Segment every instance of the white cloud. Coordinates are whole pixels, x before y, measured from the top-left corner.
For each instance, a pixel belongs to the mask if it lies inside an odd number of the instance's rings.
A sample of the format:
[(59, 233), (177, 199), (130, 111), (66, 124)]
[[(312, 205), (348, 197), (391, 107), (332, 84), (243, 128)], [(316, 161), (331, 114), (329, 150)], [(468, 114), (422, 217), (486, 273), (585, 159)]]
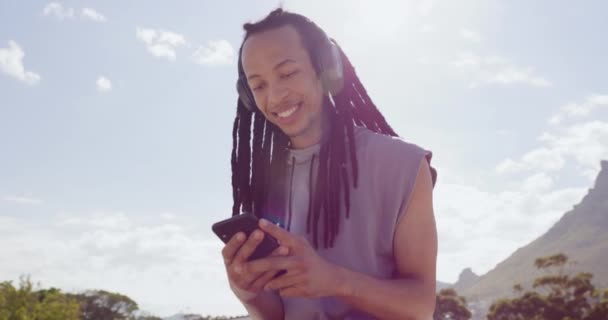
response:
[(588, 115), (596, 109), (600, 107), (608, 107), (608, 95), (592, 94), (586, 98), (584, 102), (580, 103), (570, 103), (565, 105), (555, 114), (550, 118), (548, 122), (552, 125), (557, 125), (561, 124), (563, 120), (574, 118), (582, 118)]
[(425, 24), (420, 27), (419, 32), (424, 33), (430, 33), (434, 31), (435, 30), (435, 26), (430, 24)]
[[(65, 20), (72, 19), (76, 17), (76, 9), (69, 7), (64, 7), (61, 3), (57, 2), (49, 2), (43, 9), (42, 15), (53, 17), (60, 21)], [(105, 16), (94, 9), (90, 8), (84, 8), (81, 10), (80, 17), (83, 19), (92, 21), (97, 22), (104, 22), (107, 20)]]
[(458, 68), (468, 68), (466, 67), (475, 68), (479, 68), (480, 64), (481, 64), (480, 57), (474, 54), (466, 52), (464, 52), (460, 54), (458, 58), (451, 62), (451, 66), (452, 65)]
[(26, 196), (10, 195), (6, 195), (2, 197), (2, 201), (10, 202), (27, 205), (37, 205), (43, 202), (39, 199), (37, 199), (30, 197)]
[(525, 168), (523, 164), (514, 160), (510, 158), (508, 158), (499, 163), (496, 167), (496, 172), (500, 174), (509, 173), (515, 173), (523, 171)]
[(10, 216), (6, 216), (0, 215), (0, 234), (7, 234), (12, 231), (16, 230), (19, 224), (18, 219), (15, 218)]
[(58, 226), (73, 226), (91, 228), (97, 228), (117, 230), (125, 230), (131, 228), (132, 226), (127, 216), (124, 212), (115, 212), (97, 211), (85, 216), (69, 215), (63, 214), (63, 216), (57, 223)]
[(439, 240), (438, 273), (446, 277), (443, 281), (456, 281), (460, 271), (467, 267), (473, 267), (475, 272), (482, 274), (490, 270), (499, 262), (505, 259), (518, 248), (527, 244), (546, 231), (566, 212), (581, 200), (587, 189), (583, 187), (579, 188), (554, 188), (553, 178), (543, 174), (537, 174), (529, 177), (523, 184), (504, 189), (498, 192), (489, 192), (486, 187), (466, 184), (443, 183), (436, 188), (436, 197), (435, 209)]
[(144, 42), (144, 43), (149, 44), (153, 42), (156, 38), (157, 37), (157, 33), (156, 31), (152, 29), (140, 28), (138, 27), (136, 31), (137, 38)]
[(103, 76), (99, 76), (96, 82), (97, 88), (98, 91), (104, 93), (102, 92), (107, 92), (111, 90), (112, 88), (112, 82), (107, 78)]
[(159, 34), (159, 38), (158, 36), (157, 42), (161, 43), (165, 43), (174, 47), (185, 44), (185, 38), (180, 34), (168, 31), (160, 31)]
[(496, 172), (500, 174), (515, 174), (525, 172), (543, 172), (545, 173), (556, 172), (564, 168), (568, 159), (574, 160), (577, 166), (585, 169), (580, 172), (586, 172), (585, 176), (588, 178), (594, 178), (599, 170), (599, 164), (600, 160), (608, 159), (608, 122), (594, 121), (590, 122), (575, 124), (570, 127), (561, 129), (554, 133), (544, 133), (538, 138), (543, 144), (535, 149), (527, 152), (518, 160), (514, 160), (509, 157), (496, 166)]
[(514, 66), (507, 66), (497, 71), (494, 75), (485, 79), (489, 83), (512, 84), (520, 83), (523, 84), (527, 84), (532, 86), (543, 87), (547, 87), (551, 85), (549, 81), (542, 77), (534, 74), (534, 70), (531, 68), (522, 68)]
[(105, 22), (106, 20), (105, 16), (93, 9), (89, 8), (83, 8), (81, 14), (82, 17), (96, 22)]
[[(17, 279), (21, 274), (30, 274), (33, 280), (47, 286), (55, 286), (71, 292), (87, 289), (101, 289), (125, 294), (137, 301), (141, 309), (159, 316), (167, 316), (187, 309), (194, 313), (209, 314), (234, 314), (245, 313), (229, 290), (221, 256), (222, 243), (211, 232), (209, 226), (198, 223), (178, 223), (174, 221), (152, 220), (147, 221), (124, 212), (96, 211), (88, 213), (64, 213), (57, 215), (45, 215), (32, 220), (26, 217), (0, 215), (0, 251), (4, 255), (0, 262), (1, 281)], [(161, 213), (150, 213), (144, 217), (158, 217)], [(215, 297), (201, 300), (200, 296)]]
[(481, 41), (481, 37), (479, 33), (470, 29), (462, 28), (459, 33), (462, 38), (469, 41), (473, 42), (477, 42), (476, 43)]
[(205, 65), (213, 65), (230, 64), (234, 61), (235, 51), (232, 46), (228, 41), (224, 40), (219, 40), (217, 41), (209, 41), (206, 47), (205, 46), (201, 46), (196, 50), (192, 56), (195, 63)]
[(136, 36), (140, 41), (145, 42), (148, 52), (157, 57), (162, 57), (166, 58), (170, 61), (174, 61), (176, 58), (176, 48), (186, 44), (186, 41), (184, 36), (175, 32), (137, 27), (136, 30)]
[(160, 216), (162, 219), (167, 220), (173, 220), (177, 217), (176, 216), (174, 213), (170, 212), (163, 212)]
[(557, 125), (561, 123), (563, 120), (563, 115), (561, 114), (555, 114), (549, 119), (548, 123), (553, 125)]
[(540, 169), (547, 172), (560, 170), (564, 167), (565, 163), (564, 155), (559, 150), (553, 149), (549, 149), (545, 147), (540, 147), (537, 149), (531, 150), (522, 156), (521, 160), (516, 161), (510, 158), (505, 159), (496, 166), (496, 172), (500, 174), (515, 174), (527, 171), (531, 171)]
[(547, 147), (559, 153), (564, 157), (568, 157), (574, 160), (576, 164), (585, 174), (587, 178), (594, 178), (600, 168), (599, 160), (608, 160), (608, 122), (595, 120), (593, 121), (577, 123), (565, 128), (561, 128), (552, 134), (544, 134), (542, 138)]
[(529, 67), (523, 67), (515, 65), (503, 58), (497, 56), (481, 57), (473, 53), (468, 52), (464, 52), (456, 59), (451, 62), (452, 66), (466, 73), (470, 76), (471, 80), (469, 87), (474, 88), (484, 85), (494, 84), (509, 85), (522, 84), (537, 87), (547, 87), (551, 86), (551, 82), (541, 76), (537, 75), (533, 68)]
[(421, 16), (425, 16), (429, 15), (432, 10), (434, 6), (434, 0), (421, 0), (419, 4), (418, 5), (418, 12)]
[[(504, 160), (496, 166), (495, 171), (500, 174), (516, 174), (529, 172), (544, 173), (548, 174), (563, 170), (568, 160), (571, 160), (583, 176), (591, 180), (596, 176), (600, 168), (600, 160), (608, 160), (608, 122), (594, 120), (583, 122), (575, 122), (568, 125), (551, 127), (537, 138), (540, 144), (538, 147), (523, 154), (519, 160), (508, 158)], [(608, 105), (608, 96), (602, 95), (593, 95), (586, 98), (583, 103), (573, 103), (561, 108), (557, 115), (550, 119), (560, 118), (580, 117), (588, 115), (599, 106)]]
[(547, 171), (556, 171), (562, 169), (565, 163), (562, 151), (554, 148), (541, 147), (530, 151), (523, 155), (522, 160), (527, 169), (543, 169)]
[(75, 14), (74, 16), (75, 10), (72, 8), (64, 8), (62, 4), (57, 2), (51, 2), (46, 5), (43, 10), (43, 15), (46, 16), (52, 16), (58, 19), (59, 20), (69, 19), (74, 18)]
[(550, 189), (553, 185), (554, 181), (552, 177), (548, 174), (543, 172), (532, 175), (524, 180), (523, 190), (531, 192), (538, 191), (544, 191)]
[(23, 59), (25, 54), (21, 47), (14, 41), (10, 40), (7, 48), (0, 48), (0, 71), (12, 77), (29, 85), (33, 85), (39, 82), (41, 77), (37, 73), (30, 71), (26, 71), (23, 64)]
[[(495, 170), (504, 180), (505, 189), (494, 194), (481, 187), (450, 184), (440, 186), (437, 198), (442, 200), (438, 202), (438, 227), (443, 241), (448, 241), (444, 256), (439, 255), (439, 260), (454, 261), (464, 260), (463, 266), (479, 266), (477, 272), (484, 272), (493, 267), (496, 262), (503, 260), (516, 249), (526, 244), (543, 233), (566, 212), (579, 202), (593, 183), (600, 169), (600, 160), (608, 160), (608, 121), (593, 120), (580, 122), (561, 127), (550, 127), (537, 138), (539, 145), (516, 158), (511, 157), (504, 160), (496, 166)], [(586, 115), (605, 101), (602, 95), (593, 95), (574, 107), (562, 108), (563, 115), (571, 114)], [(583, 186), (563, 188), (556, 181), (573, 173), (588, 179)], [(491, 243), (493, 248), (484, 249), (485, 243)], [(453, 232), (452, 228), (463, 228), (464, 231)], [(479, 258), (479, 252), (484, 252), (483, 259)], [(477, 239), (484, 239), (483, 244)]]

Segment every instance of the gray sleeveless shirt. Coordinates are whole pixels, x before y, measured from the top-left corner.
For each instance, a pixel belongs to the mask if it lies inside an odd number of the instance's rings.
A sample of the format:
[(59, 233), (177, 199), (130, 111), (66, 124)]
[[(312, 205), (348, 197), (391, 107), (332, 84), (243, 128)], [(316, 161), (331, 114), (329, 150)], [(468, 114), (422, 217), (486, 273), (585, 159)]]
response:
[[(381, 279), (389, 279), (397, 276), (398, 272), (393, 253), (393, 237), (400, 215), (408, 204), (420, 163), (424, 158), (430, 164), (432, 153), (401, 138), (382, 135), (362, 127), (355, 127), (356, 152), (359, 171), (358, 188), (350, 187), (350, 214), (348, 219), (341, 215), (340, 227), (332, 248), (324, 249), (321, 240), (317, 252), (329, 262)], [(318, 154), (322, 145), (318, 144), (305, 149), (290, 150), (289, 159), (289, 174), (286, 175), (287, 197), (291, 197), (291, 201), (283, 201), (280, 206), (269, 206), (263, 214), (264, 218), (279, 224), (294, 234), (305, 236), (312, 245), (312, 234), (306, 232), (310, 184), (315, 184), (318, 167)], [(356, 309), (334, 297), (321, 298), (282, 298), (286, 319), (374, 319), (371, 315)], [(430, 167), (434, 186), (437, 174), (435, 169)], [(321, 218), (317, 230), (323, 230), (323, 222)], [(289, 210), (288, 203), (291, 203), (291, 215), (286, 214)]]

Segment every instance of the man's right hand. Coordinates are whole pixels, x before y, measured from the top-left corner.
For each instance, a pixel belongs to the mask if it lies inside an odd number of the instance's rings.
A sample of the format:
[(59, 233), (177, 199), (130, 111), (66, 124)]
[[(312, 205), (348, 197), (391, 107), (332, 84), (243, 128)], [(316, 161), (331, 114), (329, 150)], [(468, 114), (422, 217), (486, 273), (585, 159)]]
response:
[[(264, 232), (257, 228), (247, 239), (245, 234), (241, 232), (234, 235), (226, 244), (222, 250), (222, 254), (231, 288), (239, 300), (246, 303), (253, 300), (260, 294), (264, 292), (263, 289), (267, 282), (273, 279), (277, 271), (263, 271), (259, 273), (248, 273), (244, 267), (247, 260), (264, 238)], [(271, 253), (271, 256), (288, 255), (288, 247), (280, 246)]]

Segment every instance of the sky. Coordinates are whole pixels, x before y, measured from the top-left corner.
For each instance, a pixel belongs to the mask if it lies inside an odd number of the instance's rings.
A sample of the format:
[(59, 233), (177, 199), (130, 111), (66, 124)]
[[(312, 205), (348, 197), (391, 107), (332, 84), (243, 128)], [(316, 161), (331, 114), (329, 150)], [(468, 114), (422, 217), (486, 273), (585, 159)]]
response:
[(180, 312), (233, 315), (246, 312), (229, 290), (220, 252), (223, 244), (210, 232), (212, 223), (231, 216), (230, 156), (232, 123), (236, 108), (236, 53), (243, 37), (242, 23), (257, 20), (279, 5), (310, 17), (341, 45), (378, 108), (402, 138), (431, 151), (439, 177), (433, 194), (439, 241), (437, 276), (439, 281), (454, 282), (465, 267), (481, 275), (543, 233), (591, 189), (602, 159), (608, 159), (608, 44), (602, 31), (608, 29), (606, 1), (583, 1), (573, 5), (564, 1), (430, 0), (386, 1), (20, 1), (0, 0), (0, 281), (17, 280), (27, 274), (42, 287), (56, 286), (65, 291), (100, 289), (127, 294), (144, 310), (163, 317)]

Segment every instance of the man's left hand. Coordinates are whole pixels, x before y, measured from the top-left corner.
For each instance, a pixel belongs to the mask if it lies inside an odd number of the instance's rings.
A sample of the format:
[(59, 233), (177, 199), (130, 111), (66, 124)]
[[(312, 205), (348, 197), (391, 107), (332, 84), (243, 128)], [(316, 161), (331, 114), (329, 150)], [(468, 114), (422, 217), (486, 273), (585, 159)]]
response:
[(325, 260), (311, 246), (306, 238), (295, 235), (261, 218), (259, 225), (262, 230), (276, 238), (281, 245), (289, 248), (289, 256), (283, 257), (279, 256), (262, 258), (247, 263), (243, 266), (249, 272), (277, 271), (286, 270), (285, 274), (267, 283), (265, 290), (277, 290), (282, 297), (319, 297), (336, 295), (340, 290), (342, 283), (340, 274), (341, 268)]

